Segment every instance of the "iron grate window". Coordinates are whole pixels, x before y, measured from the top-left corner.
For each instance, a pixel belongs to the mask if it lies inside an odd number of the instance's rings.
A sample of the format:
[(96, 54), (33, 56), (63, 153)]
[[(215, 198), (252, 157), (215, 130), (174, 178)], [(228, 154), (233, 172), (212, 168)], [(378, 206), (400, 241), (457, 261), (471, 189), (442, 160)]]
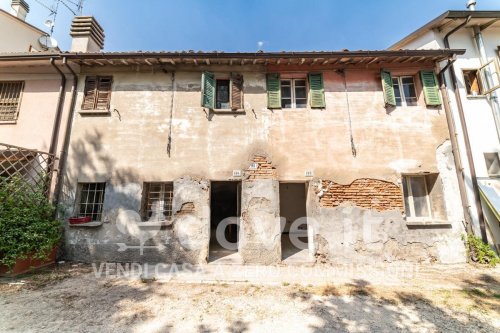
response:
[(102, 216), (102, 209), (104, 201), (105, 187), (105, 183), (79, 183), (79, 199), (78, 216), (82, 217), (86, 216), (90, 216), (92, 219), (92, 221), (100, 221)]
[(149, 182), (144, 184), (143, 216), (143, 220), (152, 221), (162, 221), (171, 219), (172, 215), (173, 184), (172, 182)]
[(17, 119), (20, 103), (22, 91), (23, 91), (24, 83), (23, 81), (13, 81), (9, 82), (0, 82), (0, 121), (12, 121)]

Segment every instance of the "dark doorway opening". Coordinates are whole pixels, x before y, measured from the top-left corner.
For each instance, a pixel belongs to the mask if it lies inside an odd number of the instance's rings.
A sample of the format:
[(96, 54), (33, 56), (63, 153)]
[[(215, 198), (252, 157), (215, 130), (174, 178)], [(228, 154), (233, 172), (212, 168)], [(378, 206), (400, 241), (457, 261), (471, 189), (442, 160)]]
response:
[[(210, 230), (209, 259), (210, 262), (216, 261), (220, 262), (220, 259), (224, 258), (229, 261), (237, 260), (234, 255), (237, 253), (239, 226), (235, 223), (240, 215), (241, 182), (233, 181), (213, 181), (211, 184), (211, 198), (210, 202), (211, 214)], [(217, 235), (218, 228), (220, 234)]]
[(307, 193), (307, 183), (280, 183), (279, 191), (280, 199), (280, 216), (286, 220), (281, 239), (282, 253), (282, 259), (285, 261), (293, 261), (302, 262), (309, 261), (307, 213), (306, 203)]

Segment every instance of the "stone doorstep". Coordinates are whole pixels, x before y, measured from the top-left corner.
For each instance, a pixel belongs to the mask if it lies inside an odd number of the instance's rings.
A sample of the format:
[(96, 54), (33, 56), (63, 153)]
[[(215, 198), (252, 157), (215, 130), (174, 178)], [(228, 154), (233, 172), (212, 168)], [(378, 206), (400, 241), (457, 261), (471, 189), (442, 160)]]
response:
[[(192, 283), (221, 284), (246, 283), (272, 285), (298, 284), (303, 285), (318, 285), (351, 283), (356, 280), (365, 280), (370, 284), (393, 285), (424, 278), (430, 267), (434, 270), (450, 270), (455, 265), (431, 265), (405, 264), (404, 266), (391, 264), (377, 266), (369, 265), (361, 265), (354, 270), (352, 265), (322, 266), (294, 266), (282, 265), (274, 266), (242, 265), (201, 265), (203, 272), (180, 271), (171, 273), (165, 273), (158, 277), (154, 276), (154, 268), (150, 267), (151, 273), (126, 277), (132, 279), (140, 279), (146, 282), (151, 281), (162, 283)], [(369, 266), (373, 269), (364, 269)]]

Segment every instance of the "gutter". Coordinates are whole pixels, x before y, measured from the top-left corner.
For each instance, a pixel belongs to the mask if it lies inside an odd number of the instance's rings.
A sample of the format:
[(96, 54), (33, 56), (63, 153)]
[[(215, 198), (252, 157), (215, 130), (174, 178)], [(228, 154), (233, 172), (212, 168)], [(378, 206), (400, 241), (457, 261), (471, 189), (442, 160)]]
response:
[[(462, 128), (467, 158), (470, 170), (472, 185), (473, 186), (474, 200), (476, 206), (482, 240), (487, 243), (487, 238), (483, 212), (481, 202), (474, 163), (471, 150), (471, 145), (469, 140), (469, 136), (465, 119), (464, 112), (453, 63), (449, 64), (451, 80), (451, 87), (454, 91), (455, 96), (457, 103), (458, 112), (461, 126)], [(470, 14), (463, 22), (445, 35), (444, 40), (445, 49), (450, 49), (449, 38), (451, 35), (467, 25), (471, 18)], [(461, 168), (461, 179), (463, 182), (465, 177)], [(455, 135), (454, 129), (452, 135)], [(469, 232), (471, 231), (471, 227), (469, 227)]]
[(67, 161), (68, 152), (70, 139), (76, 101), (78, 81), (78, 77), (74, 70), (69, 65), (66, 58), (64, 56), (63, 61), (63, 65), (68, 69), (71, 74), (73, 79), (71, 96), (70, 107), (68, 114), (66, 126), (64, 139), (62, 149), (60, 153), (59, 170), (57, 177), (56, 186), (54, 196), (55, 201), (58, 205), (61, 196), (63, 184), (65, 166)]

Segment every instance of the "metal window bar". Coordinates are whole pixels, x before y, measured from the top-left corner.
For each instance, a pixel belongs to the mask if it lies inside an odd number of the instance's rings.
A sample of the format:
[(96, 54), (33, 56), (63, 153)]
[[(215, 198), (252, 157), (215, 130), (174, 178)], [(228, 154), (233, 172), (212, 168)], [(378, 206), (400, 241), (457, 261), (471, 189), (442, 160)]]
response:
[(23, 91), (24, 83), (23, 81), (15, 81), (9, 82), (5, 81), (0, 83), (0, 121), (13, 121), (17, 119), (20, 103), (22, 91)]
[(79, 183), (79, 198), (78, 217), (84, 217), (88, 216), (91, 217), (92, 221), (100, 221), (102, 217), (102, 211), (104, 199), (105, 189), (105, 183)]
[(143, 208), (143, 218), (146, 220), (159, 221), (171, 219), (172, 215), (173, 186), (173, 183), (169, 182), (153, 182), (149, 183), (145, 183), (145, 198)]
[(0, 143), (0, 186), (6, 186), (18, 177), (26, 185), (21, 188), (12, 188), (13, 194), (17, 191), (28, 189), (34, 192), (42, 191), (45, 196), (49, 196), (51, 182), (54, 170), (55, 158), (53, 154), (3, 143)]

